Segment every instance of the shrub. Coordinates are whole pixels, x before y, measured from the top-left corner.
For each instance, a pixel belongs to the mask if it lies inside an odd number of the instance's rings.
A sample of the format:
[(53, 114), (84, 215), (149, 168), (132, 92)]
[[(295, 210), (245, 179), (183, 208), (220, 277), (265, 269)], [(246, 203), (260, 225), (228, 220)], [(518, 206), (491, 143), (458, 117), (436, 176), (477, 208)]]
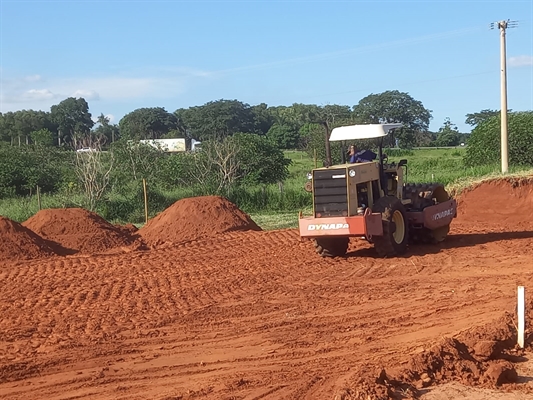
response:
[[(501, 156), (501, 121), (500, 116), (495, 116), (486, 120), (474, 128), (470, 137), (464, 161), (467, 166), (485, 165), (497, 163)], [(509, 114), (508, 119), (508, 142), (509, 164), (514, 165), (533, 165), (533, 111), (526, 112), (514, 112)]]
[(0, 196), (5, 197), (9, 197), (15, 195), (23, 195), (31, 193), (35, 190), (36, 186), (40, 186), (42, 193), (49, 193), (56, 192), (67, 180), (75, 180), (75, 172), (73, 166), (73, 153), (59, 149), (40, 147), (42, 146), (24, 146), (20, 147), (4, 146), (0, 146)]

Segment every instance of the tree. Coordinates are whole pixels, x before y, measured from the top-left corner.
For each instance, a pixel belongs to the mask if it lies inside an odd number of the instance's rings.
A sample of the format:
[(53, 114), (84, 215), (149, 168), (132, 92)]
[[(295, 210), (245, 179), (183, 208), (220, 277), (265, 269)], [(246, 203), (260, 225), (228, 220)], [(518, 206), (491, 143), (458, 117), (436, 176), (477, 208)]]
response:
[(9, 136), (7, 130), (5, 126), (5, 119), (4, 114), (0, 112), (0, 141), (2, 142), (6, 142), (9, 140)]
[(8, 112), (3, 114), (0, 120), (0, 138), (4, 141), (8, 141), (13, 145), (14, 135), (15, 114), (12, 112)]
[(200, 187), (203, 193), (210, 194), (222, 194), (229, 195), (231, 190), (242, 176), (240, 174), (241, 165), (240, 154), (242, 150), (238, 142), (227, 137), (220, 140), (210, 140), (203, 143), (202, 151), (192, 155), (192, 163), (193, 167), (188, 169), (188, 175), (193, 185)]
[(268, 139), (275, 143), (278, 148), (283, 149), (293, 149), (297, 147), (299, 142), (300, 136), (299, 132), (294, 128), (287, 125), (281, 125), (274, 123), (266, 135)]
[(80, 147), (84, 141), (90, 141), (90, 135), (91, 129), (94, 125), (89, 112), (89, 107), (87, 102), (82, 98), (77, 98), (71, 97), (64, 100), (57, 105), (51, 106), (51, 120), (58, 125), (58, 143), (61, 147), (62, 142), (69, 144), (74, 148)]
[(159, 171), (159, 160), (166, 155), (161, 150), (147, 144), (139, 143), (132, 143), (123, 138), (112, 144), (109, 151), (113, 154), (113, 158), (115, 167), (113, 171), (113, 184), (119, 187), (124, 186), (133, 181), (138, 181), (144, 178), (151, 182), (156, 181)]
[(21, 146), (21, 138), (25, 138), (25, 144), (29, 144), (29, 137), (31, 132), (36, 125), (36, 121), (34, 120), (35, 114), (30, 110), (23, 110), (14, 112), (15, 120), (14, 129), (17, 135), (18, 141), (18, 145)]
[(182, 136), (179, 137), (191, 138), (188, 131), (184, 119), (184, 114), (186, 111), (186, 109), (182, 108), (175, 110), (174, 114), (176, 118), (176, 129), (180, 132)]
[(416, 100), (407, 93), (397, 91), (397, 90), (383, 92), (379, 94), (372, 94), (360, 100), (358, 104), (353, 107), (354, 117), (358, 119), (362, 123), (401, 123), (405, 126), (398, 132), (389, 134), (389, 145), (394, 148), (397, 137), (401, 147), (413, 147), (415, 140), (415, 133), (427, 131), (432, 117), (431, 110), (426, 109), (420, 101)]
[(47, 147), (53, 146), (54, 140), (54, 136), (53, 132), (52, 132), (46, 128), (42, 128), (42, 129), (37, 130), (30, 133), (30, 136), (34, 144)]
[(439, 129), (434, 145), (438, 147), (456, 146), (460, 144), (461, 135), (456, 126), (456, 125), (451, 122), (449, 116), (445, 120), (444, 125)]
[[(313, 124), (306, 124), (301, 130), (306, 146), (305, 148), (309, 156), (314, 158), (316, 153), (317, 158), (317, 165), (320, 166), (327, 164), (328, 160), (327, 148), (325, 145), (325, 128), (323, 124), (311, 123)], [(341, 146), (339, 142), (333, 142), (329, 144), (330, 150), (331, 164), (340, 163), (342, 159), (341, 150)]]
[(261, 103), (261, 104), (253, 106), (251, 108), (253, 114), (254, 122), (254, 131), (259, 134), (266, 135), (271, 128), (274, 123), (274, 117), (271, 111), (266, 103)]
[(203, 141), (230, 136), (238, 132), (252, 133), (256, 131), (257, 116), (249, 105), (236, 100), (219, 100), (210, 102), (200, 106), (177, 110), (177, 114), (183, 119), (186, 129), (190, 131), (190, 135), (196, 139)]
[(311, 147), (311, 156), (314, 150), (311, 144), (313, 137), (313, 133), (317, 126), (320, 128), (317, 124), (310, 123), (306, 123), (300, 128), (298, 133), (300, 138), (299, 143), (299, 148), (304, 150), (309, 151)]
[(325, 128), (325, 147), (326, 153), (325, 158), (326, 165), (332, 165), (332, 161), (331, 148), (329, 140), (331, 134), (331, 130), (335, 127), (347, 122), (352, 116), (349, 106), (329, 105), (324, 106), (324, 107), (316, 109), (315, 114), (310, 115), (311, 122), (319, 123)]
[[(474, 128), (470, 136), (469, 142), (464, 160), (466, 165), (470, 166), (495, 164), (499, 163), (501, 156), (501, 119), (499, 114), (483, 121)], [(508, 139), (509, 165), (524, 165), (533, 166), (533, 111), (525, 112), (513, 112), (508, 115)]]
[(93, 135), (97, 141), (100, 147), (101, 146), (107, 143), (112, 143), (119, 139), (119, 127), (115, 124), (110, 124), (110, 119), (102, 113), (97, 117), (97, 122), (98, 126), (93, 130)]
[(430, 147), (436, 139), (436, 133), (431, 132), (427, 131), (417, 131), (419, 132), (415, 132), (414, 142), (414, 146), (419, 147)]
[(122, 137), (132, 140), (151, 139), (158, 139), (164, 136), (170, 131), (178, 128), (178, 122), (177, 118), (174, 114), (167, 112), (163, 107), (155, 107), (151, 108), (143, 108), (137, 109), (124, 116), (119, 122), (120, 133)]
[(500, 114), (500, 111), (487, 109), (484, 109), (479, 112), (475, 113), (466, 114), (466, 118), (465, 122), (470, 125), (475, 127), (476, 126), (485, 121), (491, 118)]
[(288, 166), (292, 163), (290, 159), (285, 158), (283, 151), (265, 137), (260, 135), (244, 133), (238, 133), (226, 139), (228, 142), (237, 144), (239, 149), (238, 156), (239, 167), (238, 174), (240, 182), (246, 184), (274, 184), (285, 180), (288, 176)]
[(106, 160), (104, 160), (104, 154), (98, 145), (93, 151), (85, 152), (76, 152), (76, 174), (83, 187), (87, 208), (91, 211), (95, 211), (98, 203), (101, 199), (110, 185), (111, 179), (111, 172), (113, 168), (113, 152), (106, 153)]
[(19, 145), (26, 144), (30, 144), (31, 134), (32, 132), (44, 129), (51, 131), (55, 131), (55, 126), (50, 120), (50, 114), (42, 111), (26, 110), (20, 110), (18, 111), (6, 113), (0, 116), (0, 140), (6, 141), (10, 141), (12, 145), (16, 143)]
[(316, 115), (318, 106), (314, 105), (308, 105), (295, 103), (291, 106), (282, 106), (272, 107), (269, 109), (273, 123), (267, 135), (281, 148), (294, 148), (300, 145), (301, 141), (300, 130), (303, 126), (311, 121), (311, 116)]

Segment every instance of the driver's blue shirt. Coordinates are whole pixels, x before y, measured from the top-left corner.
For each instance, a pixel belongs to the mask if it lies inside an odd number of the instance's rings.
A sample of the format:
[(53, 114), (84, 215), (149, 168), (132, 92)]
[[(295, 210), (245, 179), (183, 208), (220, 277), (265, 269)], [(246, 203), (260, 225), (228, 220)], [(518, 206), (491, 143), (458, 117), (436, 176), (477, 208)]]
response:
[(363, 162), (369, 162), (375, 160), (377, 156), (377, 154), (369, 150), (362, 150), (350, 156), (350, 163)]

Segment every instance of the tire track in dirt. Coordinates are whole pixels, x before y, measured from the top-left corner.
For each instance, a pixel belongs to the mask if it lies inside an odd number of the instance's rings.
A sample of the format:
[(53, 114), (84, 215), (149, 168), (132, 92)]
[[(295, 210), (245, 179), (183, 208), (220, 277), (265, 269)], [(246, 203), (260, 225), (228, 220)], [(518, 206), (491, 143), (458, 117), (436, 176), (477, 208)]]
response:
[(376, 259), (367, 243), (355, 241), (347, 258), (327, 260), (318, 259), (310, 242), (301, 242), (295, 230), (268, 232), (237, 232), (142, 252), (94, 257), (72, 257), (9, 264), (0, 269), (0, 289), (4, 295), (0, 307), (0, 395), (16, 398), (76, 398), (166, 398), (201, 395), (207, 398), (263, 398), (330, 397), (343, 381), (349, 381), (358, 365), (401, 362), (407, 354), (414, 354), (438, 336), (466, 329), (475, 321), (487, 322), (512, 306), (517, 282), (531, 283), (533, 238), (508, 232), (488, 239), (455, 226), (449, 241), (440, 245), (412, 248), (404, 258)]

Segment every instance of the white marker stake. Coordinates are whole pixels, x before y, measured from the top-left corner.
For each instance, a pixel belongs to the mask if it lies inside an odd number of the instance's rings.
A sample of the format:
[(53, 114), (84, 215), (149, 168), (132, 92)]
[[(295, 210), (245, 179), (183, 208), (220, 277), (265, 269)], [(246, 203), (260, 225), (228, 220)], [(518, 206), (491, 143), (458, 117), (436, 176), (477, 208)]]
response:
[(518, 344), (520, 348), (524, 348), (525, 321), (525, 290), (524, 286), (518, 286), (518, 299), (517, 304), (518, 304), (517, 308), (518, 320)]

